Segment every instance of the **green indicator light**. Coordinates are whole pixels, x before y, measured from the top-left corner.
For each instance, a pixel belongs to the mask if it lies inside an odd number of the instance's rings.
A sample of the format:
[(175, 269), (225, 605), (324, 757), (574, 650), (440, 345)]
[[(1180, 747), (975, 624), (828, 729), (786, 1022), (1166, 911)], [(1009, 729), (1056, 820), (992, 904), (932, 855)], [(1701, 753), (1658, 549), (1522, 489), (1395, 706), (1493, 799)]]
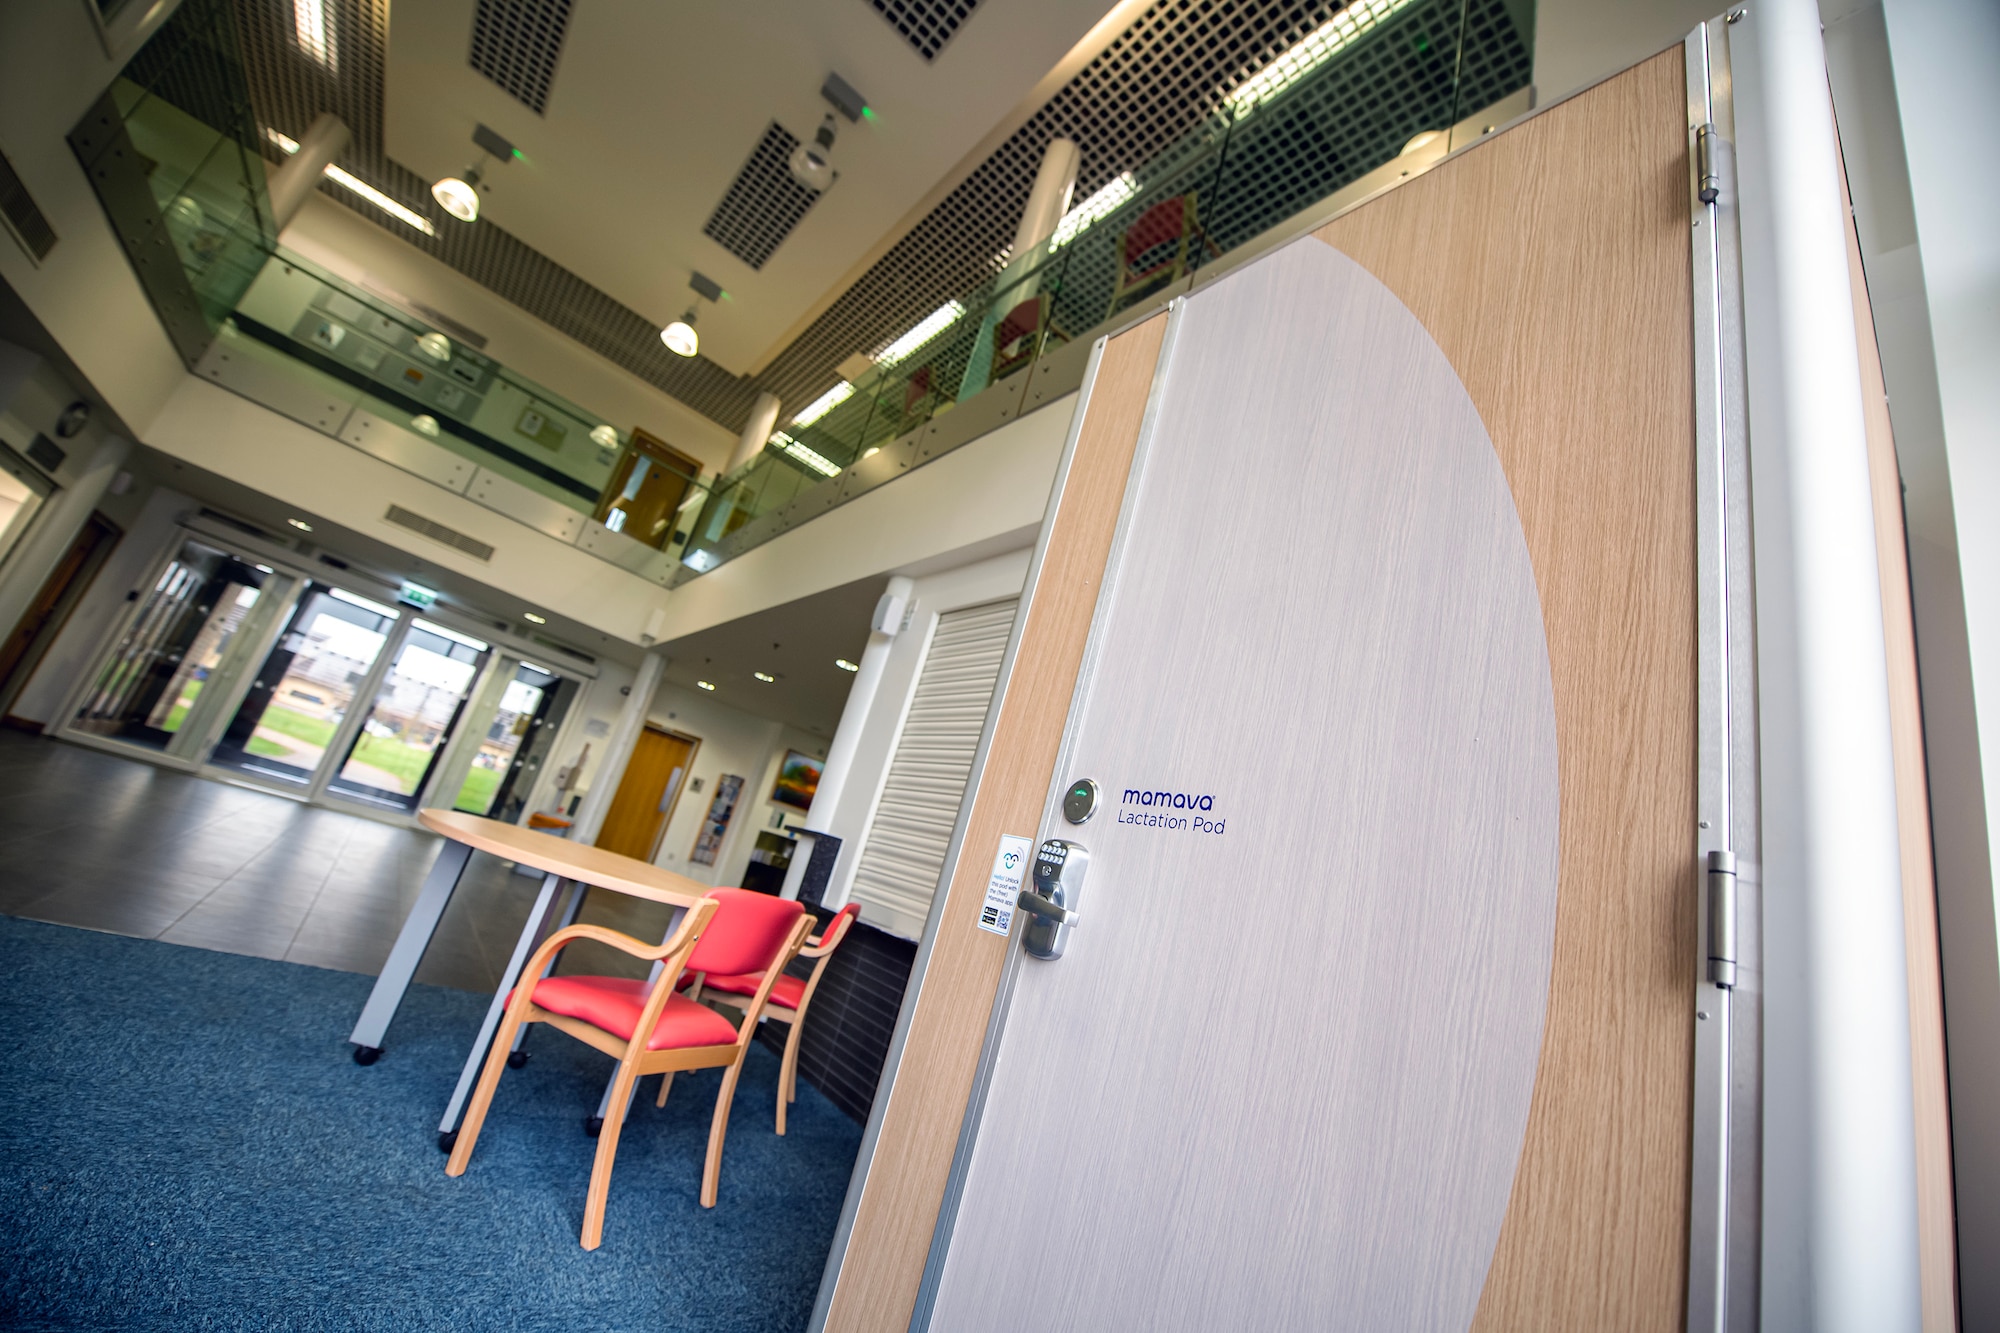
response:
[(524, 159), (524, 154), (522, 150), (516, 148), (512, 150), (512, 157), (518, 159)]
[(864, 106), (861, 113), (863, 117), (871, 120), (875, 118), (875, 113), (872, 107)]

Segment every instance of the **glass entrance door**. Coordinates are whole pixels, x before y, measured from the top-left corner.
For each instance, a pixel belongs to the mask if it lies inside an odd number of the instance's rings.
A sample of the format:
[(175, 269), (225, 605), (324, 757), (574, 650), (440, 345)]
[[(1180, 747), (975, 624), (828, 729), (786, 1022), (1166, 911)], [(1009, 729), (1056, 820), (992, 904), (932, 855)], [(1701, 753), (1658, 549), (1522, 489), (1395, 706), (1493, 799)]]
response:
[(354, 700), (399, 624), (401, 611), (314, 582), (308, 588), (214, 751), (209, 762), (256, 778), (304, 788), (310, 787), (342, 729)]
[(474, 683), (490, 650), (489, 644), (419, 618), (411, 626), (336, 776), (326, 786), (329, 793), (405, 812), (414, 812), (451, 735), (461, 719)]
[(164, 751), (182, 730), (209, 680), (222, 664), (274, 575), (200, 541), (186, 540), (161, 571), (119, 643), (104, 660), (73, 721), (75, 731)]
[(491, 723), (487, 727), (453, 804), (453, 809), (512, 822), (518, 820), (536, 775), (577, 690), (575, 682), (531, 663), (516, 661)]

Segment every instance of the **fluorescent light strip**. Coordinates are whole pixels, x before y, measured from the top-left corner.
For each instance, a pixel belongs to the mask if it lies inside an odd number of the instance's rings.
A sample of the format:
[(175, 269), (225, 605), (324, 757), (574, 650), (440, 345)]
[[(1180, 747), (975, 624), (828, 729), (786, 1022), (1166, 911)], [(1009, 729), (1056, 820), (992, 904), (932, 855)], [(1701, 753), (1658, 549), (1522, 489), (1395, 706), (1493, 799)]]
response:
[(792, 424), (802, 428), (812, 425), (825, 416), (835, 407), (849, 398), (854, 393), (854, 387), (850, 382), (842, 380), (792, 418)]
[(1358, 0), (1270, 63), (1224, 99), (1239, 119), (1309, 74), (1415, 0)]
[[(429, 220), (336, 165), (328, 164), (323, 174), (335, 183), (356, 194), (401, 221), (426, 235), (435, 235), (435, 229)], [(266, 138), (288, 155), (296, 153), (299, 148), (298, 142), (275, 130), (267, 128), (265, 132)]]
[(925, 345), (964, 315), (965, 307), (959, 302), (952, 299), (889, 344), (873, 357), (875, 364), (886, 368), (893, 366)]
[(828, 477), (838, 475), (841, 469), (822, 455), (795, 440), (782, 431), (773, 436), (770, 442), (782, 451), (798, 461)]
[(1132, 173), (1126, 172), (1114, 178), (1063, 216), (1051, 237), (1048, 247), (1051, 253), (1087, 229), (1096, 221), (1120, 207), (1137, 193)]
[(295, 42), (304, 53), (331, 72), (337, 71), (337, 55), (327, 8), (327, 0), (293, 0)]

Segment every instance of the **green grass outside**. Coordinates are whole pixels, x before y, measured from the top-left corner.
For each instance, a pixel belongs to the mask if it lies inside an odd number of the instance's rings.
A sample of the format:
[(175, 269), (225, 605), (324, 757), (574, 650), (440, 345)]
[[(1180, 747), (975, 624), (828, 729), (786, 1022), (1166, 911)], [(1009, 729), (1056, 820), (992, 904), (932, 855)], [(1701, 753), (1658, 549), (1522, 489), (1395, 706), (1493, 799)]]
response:
[(170, 732), (177, 732), (183, 723), (193, 703), (200, 693), (203, 683), (199, 680), (189, 680), (184, 686), (182, 694), (169, 712), (164, 722), (163, 730)]
[(487, 813), (502, 776), (501, 771), (474, 766), (470, 772), (455, 802), (455, 809), (482, 815)]
[(314, 718), (284, 707), (272, 706), (267, 708), (259, 721), (260, 726), (323, 749), (331, 740), (335, 730), (335, 723), (329, 720)]
[(431, 757), (431, 750), (410, 745), (394, 739), (375, 736), (364, 732), (351, 755), (351, 759), (395, 775), (405, 793), (413, 791), (422, 779)]

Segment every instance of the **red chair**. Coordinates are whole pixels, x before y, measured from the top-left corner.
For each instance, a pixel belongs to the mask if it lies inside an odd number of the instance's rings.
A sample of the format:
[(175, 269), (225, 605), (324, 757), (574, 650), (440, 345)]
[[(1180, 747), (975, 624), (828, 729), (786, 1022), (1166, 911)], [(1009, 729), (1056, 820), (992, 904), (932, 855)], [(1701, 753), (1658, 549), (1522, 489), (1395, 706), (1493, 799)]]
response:
[(633, 956), (662, 962), (661, 985), (637, 979), (595, 976), (552, 976), (513, 991), (446, 1168), (448, 1176), (463, 1175), (520, 1024), (543, 1021), (618, 1059), (619, 1064), (597, 1144), (581, 1238), (583, 1249), (598, 1248), (617, 1141), (636, 1080), (647, 1074), (726, 1066), (713, 1113), (700, 1200), (705, 1208), (716, 1203), (721, 1156), (734, 1089), (770, 987), (761, 985), (735, 1027), (717, 1012), (677, 993), (667, 978), (677, 978), (684, 966), (727, 975), (759, 970), (776, 978), (797, 952), (813, 922), (797, 903), (742, 889), (720, 889), (709, 894), (689, 912), (669, 940), (657, 947), (600, 926), (575, 925), (553, 933), (534, 953), (521, 975), (538, 976), (558, 950), (577, 938), (593, 939)]
[(1196, 192), (1166, 198), (1148, 208), (1120, 237), (1117, 248), (1117, 266), (1107, 318), (1116, 313), (1120, 306), (1153, 288), (1169, 286), (1186, 275), (1190, 268), (1190, 245), (1198, 241), (1194, 259), (1204, 250), (1219, 257), (1220, 251), (1198, 224)]
[(1017, 303), (994, 328), (989, 383), (997, 381), (1018, 367), (1032, 361), (1051, 338), (1067, 343), (1069, 337), (1049, 317), (1051, 298), (1047, 292)]
[[(861, 904), (850, 902), (839, 910), (818, 938), (809, 938), (796, 956), (817, 960), (806, 978), (782, 973), (770, 988), (764, 1011), (767, 1017), (789, 1024), (777, 1098), (776, 1134), (785, 1135), (788, 1103), (796, 1100), (796, 1069), (804, 1016), (829, 959), (859, 915)], [(760, 973), (737, 975), (695, 975), (690, 995), (741, 1008), (752, 1002), (764, 979)]]

